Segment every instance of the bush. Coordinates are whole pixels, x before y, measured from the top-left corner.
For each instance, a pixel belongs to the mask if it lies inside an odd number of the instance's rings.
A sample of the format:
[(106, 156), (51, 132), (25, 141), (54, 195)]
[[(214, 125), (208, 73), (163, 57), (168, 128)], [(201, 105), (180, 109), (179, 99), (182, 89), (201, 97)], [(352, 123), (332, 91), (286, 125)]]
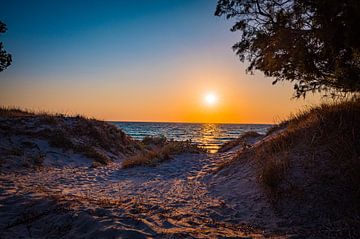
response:
[(50, 114), (45, 112), (35, 113), (15, 108), (0, 107), (0, 116), (3, 120), (0, 123), (0, 133), (7, 136), (14, 135), (21, 135), (33, 138), (36, 138), (48, 141), (50, 146), (62, 149), (66, 151), (71, 150), (76, 153), (82, 154), (102, 164), (105, 164), (112, 160), (107, 155), (108, 153), (122, 158), (125, 155), (133, 155), (138, 152), (143, 150), (142, 145), (132, 139), (114, 125), (101, 121), (80, 116), (68, 116), (60, 114)]
[(272, 158), (268, 157), (270, 158), (267, 158), (263, 165), (262, 165), (258, 176), (261, 182), (269, 189), (271, 193), (276, 193), (280, 185), (284, 179), (285, 177), (286, 171), (288, 170), (289, 166), (289, 161), (287, 157)]
[(167, 143), (167, 138), (165, 136), (161, 135), (162, 136), (148, 136), (144, 137), (142, 141), (141, 142), (146, 145), (152, 145), (161, 146), (165, 145), (166, 141)]
[[(165, 139), (166, 144), (159, 149), (155, 148), (129, 158), (123, 161), (122, 166), (124, 168), (129, 168), (137, 166), (155, 166), (164, 161), (171, 159), (171, 156), (183, 153), (205, 153), (206, 151), (205, 149), (201, 148), (194, 144), (190, 141), (169, 141)], [(155, 141), (158, 142), (160, 141)]]
[[(286, 185), (281, 183), (286, 179), (290, 183), (300, 188), (305, 186), (299, 183), (299, 175), (307, 179), (307, 183), (312, 182), (311, 187), (329, 185), (333, 188), (337, 188), (334, 192), (333, 196), (339, 200), (356, 200), (360, 206), (360, 173), (360, 99), (355, 98), (348, 101), (327, 104), (323, 104), (318, 107), (310, 108), (293, 116), (287, 121), (282, 123), (283, 131), (256, 148), (255, 158), (259, 165), (259, 176), (260, 182), (273, 192), (286, 191)], [(294, 182), (294, 174), (298, 178), (298, 182)], [(321, 190), (313, 194), (320, 194)], [(326, 193), (330, 196), (329, 192)]]
[(244, 149), (245, 148), (248, 146), (247, 141), (250, 138), (256, 138), (261, 136), (260, 134), (254, 131), (249, 131), (242, 133), (239, 137), (239, 138), (226, 142), (220, 146), (218, 152), (225, 152), (237, 146), (242, 145)]

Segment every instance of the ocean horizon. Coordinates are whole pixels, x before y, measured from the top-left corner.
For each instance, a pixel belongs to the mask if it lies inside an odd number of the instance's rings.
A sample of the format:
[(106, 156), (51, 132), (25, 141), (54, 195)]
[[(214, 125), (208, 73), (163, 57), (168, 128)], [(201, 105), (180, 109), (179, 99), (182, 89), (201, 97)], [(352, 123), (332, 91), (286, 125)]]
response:
[(249, 131), (254, 131), (260, 134), (265, 134), (268, 128), (272, 126), (271, 124), (249, 124), (205, 123), (190, 123), (186, 122), (182, 123), (178, 122), (135, 122), (111, 121), (111, 122), (133, 138), (137, 140), (141, 140), (147, 136), (164, 136), (169, 139), (178, 140), (190, 140), (198, 145), (207, 149), (210, 153), (215, 153), (223, 143), (239, 137), (243, 133)]

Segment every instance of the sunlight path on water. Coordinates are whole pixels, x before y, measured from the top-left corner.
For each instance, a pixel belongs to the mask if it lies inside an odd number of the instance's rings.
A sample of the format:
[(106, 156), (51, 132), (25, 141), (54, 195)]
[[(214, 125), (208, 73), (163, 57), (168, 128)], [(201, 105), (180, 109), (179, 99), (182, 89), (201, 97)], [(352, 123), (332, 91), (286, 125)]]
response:
[(169, 139), (180, 140), (191, 140), (206, 148), (212, 153), (216, 152), (223, 143), (236, 138), (242, 133), (249, 131), (255, 131), (261, 134), (265, 134), (267, 130), (271, 125), (257, 124), (221, 124), (199, 123), (163, 123), (141, 122), (112, 122), (126, 133), (136, 139), (140, 140), (147, 136), (156, 136), (163, 135)]

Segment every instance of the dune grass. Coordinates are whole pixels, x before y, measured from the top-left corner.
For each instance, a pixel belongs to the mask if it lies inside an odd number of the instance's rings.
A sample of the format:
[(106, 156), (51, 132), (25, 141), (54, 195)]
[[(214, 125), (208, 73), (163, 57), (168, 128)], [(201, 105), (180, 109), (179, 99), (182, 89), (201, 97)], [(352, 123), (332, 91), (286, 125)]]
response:
[[(337, 102), (330, 104), (325, 104), (305, 110), (291, 117), (290, 119), (269, 131), (270, 133), (276, 131), (274, 129), (284, 128), (284, 131), (278, 134), (270, 140), (264, 142), (260, 147), (256, 147), (255, 158), (259, 165), (259, 180), (272, 194), (277, 193), (283, 189), (287, 183), (286, 181), (291, 182), (293, 175), (299, 171), (305, 174), (306, 180), (311, 181), (319, 185), (327, 185), (331, 184), (331, 187), (343, 190), (344, 196), (350, 197), (360, 203), (360, 108), (360, 98), (352, 98), (354, 99), (342, 102)], [(297, 183), (292, 182), (293, 186)]]
[[(342, 235), (333, 237), (342, 238), (350, 233), (358, 234), (360, 213), (360, 98), (353, 99), (329, 104), (323, 104), (316, 107), (309, 108), (291, 117), (286, 121), (272, 128), (261, 142), (246, 150), (238, 151), (237, 155), (219, 165), (217, 173), (224, 175), (229, 175), (243, 165), (251, 170), (251, 177), (256, 178), (276, 213), (291, 222), (291, 226), (322, 228), (322, 233), (328, 233), (328, 235)], [(237, 180), (237, 178), (232, 178), (228, 180)]]
[(78, 115), (74, 115), (58, 113), (52, 113), (45, 111), (37, 111), (18, 107), (14, 107), (0, 106), (0, 117), (29, 117), (34, 116), (47, 118), (52, 119), (55, 117), (78, 117), (87, 118), (84, 116)]
[(128, 158), (123, 161), (122, 166), (124, 168), (130, 168), (138, 166), (155, 166), (159, 164), (164, 161), (168, 160), (172, 158), (172, 156), (177, 155), (183, 153), (206, 153), (206, 150), (202, 148), (188, 140), (189, 141), (180, 141), (168, 140), (164, 137), (145, 137), (142, 142), (146, 151), (137, 155)]
[(233, 140), (228, 141), (221, 145), (218, 151), (219, 152), (225, 152), (235, 147), (240, 145), (244, 148), (246, 148), (250, 145), (248, 145), (247, 140), (250, 138), (256, 138), (261, 136), (260, 134), (254, 131), (248, 131), (243, 133), (239, 136), (239, 137)]
[[(248, 160), (256, 163), (258, 181), (264, 186), (270, 197), (275, 199), (290, 194), (292, 190), (304, 191), (313, 190), (314, 195), (320, 195), (324, 198), (326, 193), (333, 195), (336, 201), (347, 200), (354, 202), (353, 205), (360, 205), (360, 105), (360, 98), (354, 98), (350, 100), (321, 105), (304, 110), (277, 125), (270, 128), (267, 134), (268, 138), (264, 138), (261, 143), (247, 150), (239, 150), (235, 157), (226, 161), (219, 165), (218, 171), (233, 166), (235, 161)], [(223, 150), (239, 144), (242, 140), (238, 139), (225, 145)], [(332, 192), (325, 192), (331, 188)], [(303, 189), (307, 184), (307, 190)]]
[(101, 164), (105, 164), (113, 160), (109, 155), (116, 157), (121, 157), (125, 155), (133, 155), (142, 150), (140, 144), (128, 136), (114, 125), (110, 124), (106, 122), (78, 115), (73, 116), (61, 114), (53, 114), (45, 112), (37, 112), (16, 108), (0, 107), (0, 118), (3, 120), (0, 129), (4, 134), (17, 135), (21, 135), (33, 138), (42, 139), (48, 141), (49, 145), (66, 151), (70, 150), (76, 153), (79, 153)]
[(167, 138), (165, 136), (161, 135), (162, 136), (145, 136), (141, 141), (143, 145), (150, 146), (164, 146), (167, 141)]

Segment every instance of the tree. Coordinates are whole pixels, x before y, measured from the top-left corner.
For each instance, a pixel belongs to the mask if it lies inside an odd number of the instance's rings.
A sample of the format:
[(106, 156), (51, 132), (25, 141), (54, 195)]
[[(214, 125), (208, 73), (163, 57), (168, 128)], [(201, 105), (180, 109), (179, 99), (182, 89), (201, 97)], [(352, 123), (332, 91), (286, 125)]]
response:
[[(11, 54), (7, 53), (4, 49), (3, 42), (0, 42), (0, 72), (6, 69), (11, 64), (12, 60)], [(4, 23), (0, 21), (0, 33), (5, 33), (7, 29), (5, 24)]]
[(218, 0), (215, 15), (236, 20), (230, 31), (240, 31), (240, 40), (232, 47), (243, 63), (247, 59), (250, 63), (246, 71), (251, 73), (255, 70), (260, 70), (267, 76), (274, 77), (274, 84), (279, 81), (287, 80), (294, 83), (295, 97), (305, 96), (308, 91), (360, 92), (360, 0), (228, 0)]

